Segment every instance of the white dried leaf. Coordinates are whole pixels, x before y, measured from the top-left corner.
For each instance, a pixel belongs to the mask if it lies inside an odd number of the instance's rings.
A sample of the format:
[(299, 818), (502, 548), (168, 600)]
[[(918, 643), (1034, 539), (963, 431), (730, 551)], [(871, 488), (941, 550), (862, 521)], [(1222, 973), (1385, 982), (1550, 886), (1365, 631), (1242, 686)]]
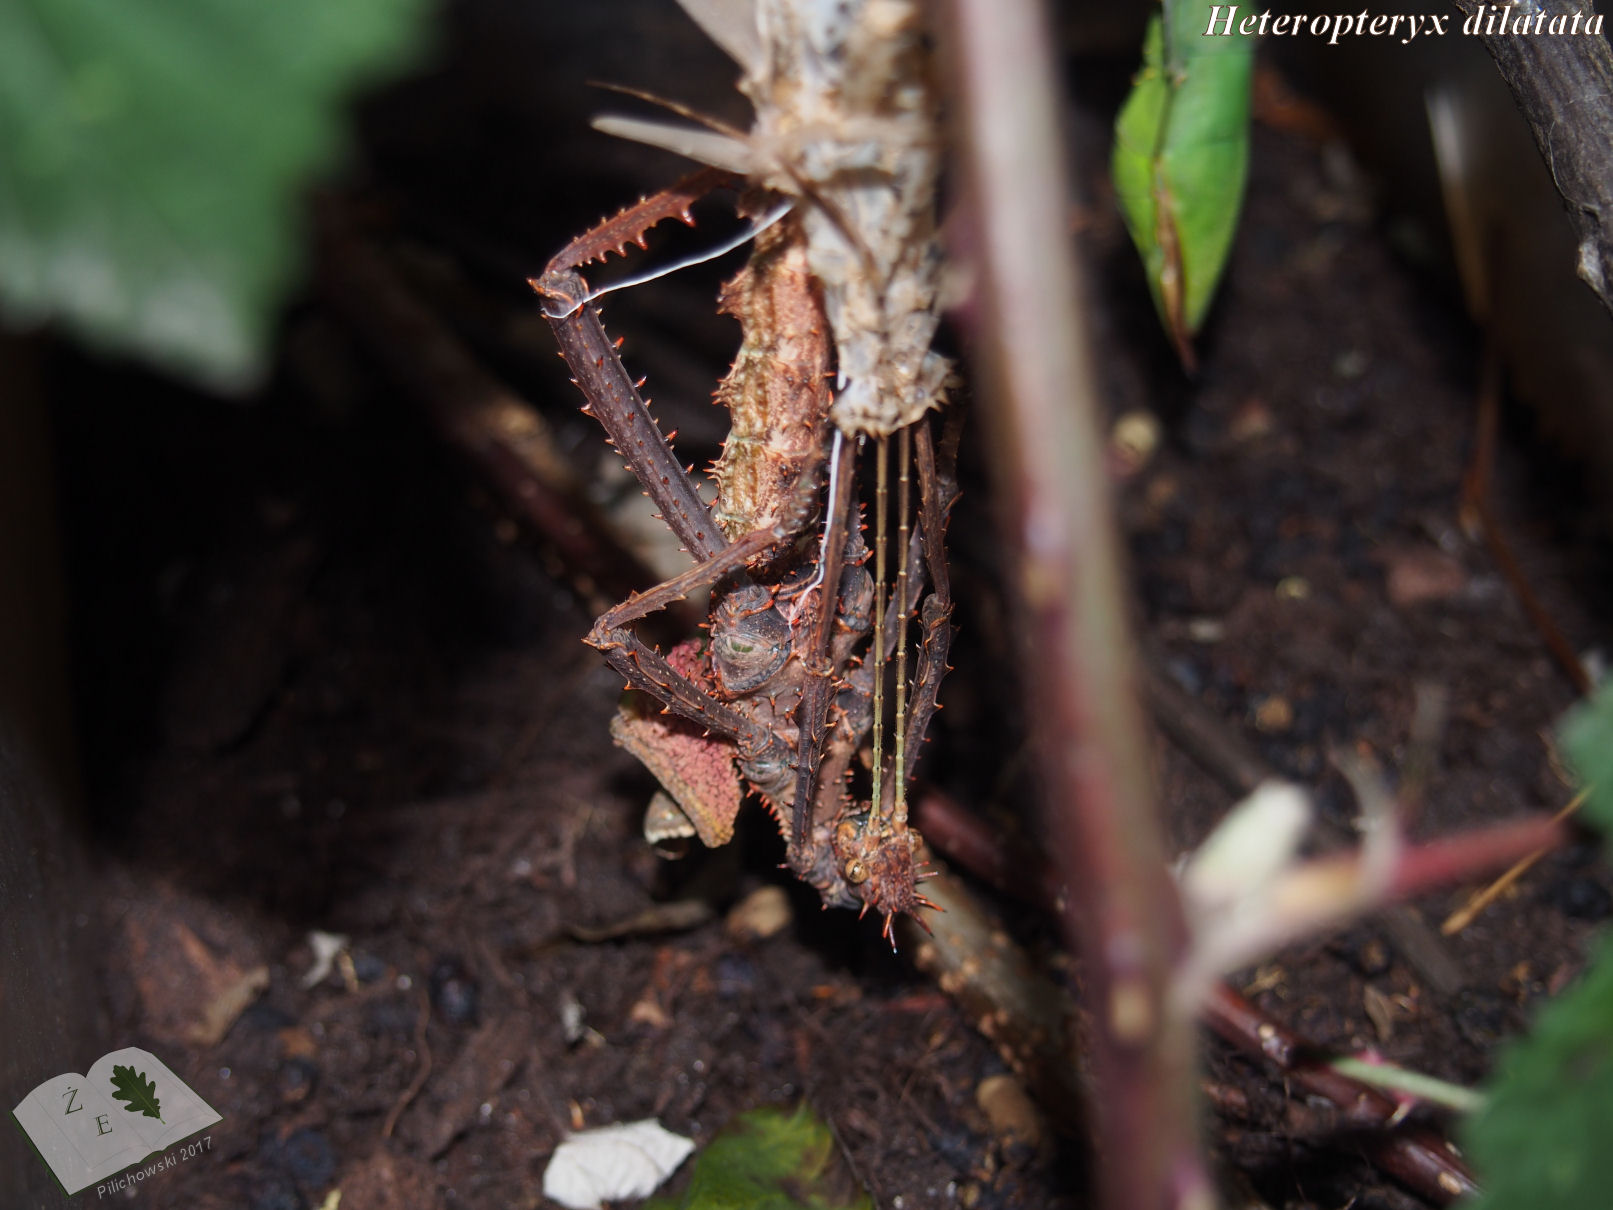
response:
[(1188, 860), (1181, 876), (1182, 888), (1194, 912), (1200, 916), (1224, 916), (1263, 897), (1278, 878), (1294, 864), (1301, 839), (1311, 823), (1311, 807), (1305, 793), (1289, 784), (1268, 780), (1235, 807)]
[(340, 952), (347, 948), (350, 939), (345, 935), (312, 930), (307, 934), (307, 941), (313, 953), (314, 961), (308, 972), (301, 979), (304, 989), (310, 989), (322, 982), (331, 972), (333, 961)]
[(601, 1127), (568, 1136), (555, 1151), (544, 1173), (543, 1194), (572, 1210), (598, 1210), (602, 1202), (644, 1198), (656, 1190), (694, 1149), (693, 1141), (663, 1129), (653, 1118), (634, 1122)]

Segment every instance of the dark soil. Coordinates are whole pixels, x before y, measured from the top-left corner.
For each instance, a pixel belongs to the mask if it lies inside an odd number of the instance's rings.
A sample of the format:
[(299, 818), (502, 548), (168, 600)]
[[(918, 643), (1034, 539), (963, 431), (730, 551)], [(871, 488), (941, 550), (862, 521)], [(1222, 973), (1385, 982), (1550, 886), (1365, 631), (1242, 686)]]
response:
[[(848, 913), (824, 914), (777, 869), (781, 849), (759, 809), (732, 850), (664, 864), (638, 833), (652, 782), (606, 733), (621, 683), (581, 641), (591, 617), (543, 548), (528, 541), (315, 301), (292, 318), (275, 386), (246, 407), (187, 397), (165, 382), (63, 353), (54, 365), (86, 769), (107, 878), (104, 981), (117, 1045), (148, 1045), (222, 1114), (209, 1154), (140, 1185), (133, 1199), (158, 1206), (319, 1207), (336, 1187), (346, 1207), (538, 1206), (545, 1161), (566, 1130), (651, 1116), (702, 1141), (743, 1108), (807, 1099), (828, 1121), (880, 1207), (1079, 1206), (1080, 1145), (998, 1139), (974, 1094), (1004, 1064), (943, 995)], [(1164, 420), (1163, 447), (1120, 487), (1148, 662), (1280, 772), (1314, 788), (1324, 817), (1348, 829), (1355, 803), (1329, 756), (1340, 749), (1375, 757), (1392, 781), (1404, 769), (1419, 685), (1441, 686), (1450, 705), (1417, 830), (1432, 835), (1564, 803), (1542, 736), (1573, 696), (1486, 555), (1460, 535), (1455, 508), (1473, 423), (1475, 340), (1443, 297), (1395, 260), (1359, 181), (1340, 174), (1337, 150), (1261, 127), (1246, 220), (1197, 380), (1183, 379), (1160, 336), (1107, 195), (1095, 188), (1078, 211), (1114, 413), (1149, 409)], [(582, 124), (591, 96), (552, 111), (518, 97), (517, 78), (551, 99), (582, 74), (652, 85), (637, 62), (574, 64), (467, 8), (443, 71), (371, 111), (372, 182), (395, 247), (454, 280), (483, 310), (452, 315), (495, 367), (542, 406), (583, 465), (602, 445), (556, 372), (522, 283), (561, 241), (635, 187), (622, 150), (562, 204), (533, 204), (586, 153), (544, 132)], [(1613, 909), (1606, 872), (1583, 843), (1548, 857), (1517, 891), (1445, 944), (1457, 977), (1438, 988), (1375, 921), (1280, 955), (1239, 980), (1270, 1013), (1327, 1047), (1364, 1049), (1465, 1084), (1480, 1080), (1538, 1002), (1579, 970), (1587, 932)], [(962, 631), (930, 775), (985, 811), (1027, 798), (987, 483), (968, 465), (969, 491), (953, 526)], [(1208, 1045), (1215, 1150), (1274, 1206), (1418, 1206), (1260, 1066)], [(1596, 550), (1566, 533), (1583, 504), (1516, 416), (1500, 474), (1499, 507), (1531, 578), (1577, 646), (1597, 641)], [(720, 432), (705, 399), (733, 330), (676, 316), (709, 310), (709, 279), (665, 304), (624, 302), (611, 316), (632, 333), (694, 460)], [(1227, 790), (1161, 738), (1158, 785), (1178, 847), (1198, 841), (1232, 802)], [(789, 891), (794, 923), (766, 941), (734, 940), (722, 913), (764, 884)], [(711, 906), (704, 923), (590, 943), (575, 935), (686, 898)], [(1076, 117), (1083, 160), (1095, 164), (1114, 72)], [(249, 1004), (217, 1040), (195, 1033), (206, 1008), (237, 995)], [(341, 957), (310, 987), (313, 929), (346, 937)], [(1465, 895), (1456, 890), (1415, 906), (1435, 927)], [(1437, 589), (1409, 602), (1404, 576)]]

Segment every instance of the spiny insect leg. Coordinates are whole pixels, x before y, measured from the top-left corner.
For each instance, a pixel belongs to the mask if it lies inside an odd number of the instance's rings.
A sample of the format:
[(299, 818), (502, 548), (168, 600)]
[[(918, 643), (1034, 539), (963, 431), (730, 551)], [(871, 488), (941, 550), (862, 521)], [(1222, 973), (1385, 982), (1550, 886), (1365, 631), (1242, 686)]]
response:
[[(953, 606), (945, 561), (944, 540), (946, 524), (957, 494), (952, 469), (956, 445), (943, 440), (939, 458), (927, 420), (914, 426), (914, 451), (920, 490), (919, 523), (921, 539), (933, 589), (920, 610), (923, 633), (912, 697), (902, 727), (904, 755), (901, 775), (904, 781), (910, 780), (929, 725), (936, 711), (939, 687), (946, 671), (951, 637), (950, 618)], [(885, 776), (885, 794), (893, 793), (897, 770), (893, 767)]]
[(825, 538), (820, 552), (822, 583), (809, 620), (804, 651), (798, 649), (806, 674), (798, 715), (798, 763), (789, 854), (793, 866), (811, 862), (807, 850), (811, 826), (818, 769), (823, 756), (834, 669), (829, 665), (828, 652), (832, 625), (839, 598), (841, 576), (854, 496), (855, 444), (849, 440), (839, 443), (831, 478), (836, 487), (826, 519)]
[(663, 655), (625, 628), (612, 629), (596, 626), (586, 641), (603, 653), (609, 663), (632, 687), (654, 696), (673, 712), (735, 740), (743, 753), (761, 752), (780, 742), (769, 730), (722, 702), (672, 667)]
[(778, 542), (780, 537), (771, 529), (755, 530), (740, 538), (723, 550), (686, 571), (642, 593), (635, 594), (602, 615), (596, 623), (596, 632), (613, 630), (664, 608), (698, 589), (714, 583), (732, 572), (742, 569), (747, 562)]
[[(677, 459), (667, 439), (653, 419), (592, 306), (583, 306), (567, 316), (549, 319), (563, 355), (594, 414), (681, 542), (701, 562), (709, 560), (728, 545), (692, 478)], [(564, 290), (585, 290), (581, 277), (569, 271), (546, 275), (544, 281)]]
[(741, 184), (740, 179), (727, 172), (709, 168), (692, 173), (666, 189), (643, 199), (590, 229), (566, 245), (549, 263), (542, 278), (533, 283), (540, 293), (551, 294), (545, 287), (551, 279), (596, 260), (603, 262), (610, 253), (623, 254), (628, 243), (643, 245), (645, 235), (660, 222), (674, 218), (692, 224), (689, 210), (693, 204), (716, 189)]

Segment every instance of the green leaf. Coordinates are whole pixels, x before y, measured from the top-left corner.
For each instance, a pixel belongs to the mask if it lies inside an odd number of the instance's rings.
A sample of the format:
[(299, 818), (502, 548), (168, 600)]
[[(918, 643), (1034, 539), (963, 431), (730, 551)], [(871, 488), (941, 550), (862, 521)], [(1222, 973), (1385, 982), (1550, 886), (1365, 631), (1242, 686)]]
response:
[(425, 0), (136, 0), (0, 0), (0, 320), (14, 327), (56, 318), (101, 347), (137, 353), (219, 389), (243, 388), (261, 374), (275, 311), (298, 274), (300, 194), (313, 175), (334, 165), (345, 139), (341, 104), (355, 89), (404, 64), (419, 48)]
[(1571, 710), (1559, 728), (1561, 743), (1573, 768), (1589, 791), (1584, 810), (1585, 816), (1605, 833), (1613, 834), (1613, 683), (1603, 686), (1593, 697)]
[(1214, 5), (1207, 0), (1164, 0), (1164, 14), (1151, 20), (1145, 37), (1143, 66), (1116, 121), (1112, 174), (1123, 217), (1142, 258), (1156, 309), (1186, 363), (1192, 365), (1191, 339), (1207, 312), (1235, 233), (1247, 173), (1253, 38), (1212, 25)]
[(1469, 1122), (1465, 1137), (1485, 1192), (1476, 1210), (1605, 1210), (1613, 1183), (1613, 1080), (1613, 949), (1605, 938), (1593, 967), (1580, 983), (1544, 1009), (1531, 1035), (1510, 1047), (1503, 1057), (1485, 1110)]
[(709, 1143), (696, 1160), (689, 1185), (680, 1200), (653, 1199), (645, 1210), (873, 1210), (873, 1202), (846, 1164), (829, 1128), (804, 1104), (793, 1112), (763, 1107), (737, 1116)]
[[(1510, 1046), (1500, 1062), (1485, 1109), (1468, 1123), (1467, 1141), (1486, 1190), (1477, 1210), (1531, 1210), (1542, 1205), (1558, 1210), (1600, 1210), (1608, 1204), (1608, 1189), (1613, 1187), (1613, 1151), (1606, 1143), (1613, 1135), (1613, 939), (1604, 935), (1592, 965), (1578, 983), (1543, 1011), (1530, 1035)], [(1567, 714), (1559, 730), (1562, 747), (1588, 790), (1585, 815), (1606, 832), (1613, 829), (1613, 686), (1608, 686)]]
[(154, 1082), (147, 1080), (143, 1072), (137, 1073), (132, 1066), (115, 1066), (113, 1068), (112, 1080), (114, 1099), (127, 1102), (125, 1109), (129, 1112), (137, 1112), (149, 1117), (161, 1120), (160, 1106)]

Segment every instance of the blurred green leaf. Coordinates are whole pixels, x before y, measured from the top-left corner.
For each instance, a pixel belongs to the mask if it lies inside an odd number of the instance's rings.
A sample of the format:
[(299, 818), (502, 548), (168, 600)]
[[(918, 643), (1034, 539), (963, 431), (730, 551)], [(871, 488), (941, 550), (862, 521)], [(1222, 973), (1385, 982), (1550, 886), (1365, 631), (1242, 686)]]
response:
[(1467, 1143), (1485, 1191), (1476, 1210), (1605, 1210), (1613, 1183), (1613, 1085), (1613, 949), (1605, 938), (1592, 968), (1578, 984), (1543, 1010), (1531, 1035), (1510, 1047), (1499, 1064), (1486, 1108), (1469, 1122), (1466, 1133)]
[[(1606, 1143), (1613, 1135), (1613, 939), (1604, 936), (1590, 969), (1577, 984), (1543, 1010), (1530, 1034), (1510, 1047), (1499, 1062), (1486, 1107), (1468, 1123), (1467, 1140), (1485, 1190), (1477, 1210), (1529, 1210), (1546, 1205), (1556, 1210), (1602, 1210), (1613, 1187), (1613, 1151)], [(1568, 759), (1590, 792), (1584, 814), (1606, 832), (1613, 831), (1613, 685), (1568, 713), (1559, 731)]]
[(298, 272), (301, 191), (313, 175), (335, 163), (346, 135), (342, 104), (356, 89), (407, 63), (423, 44), (424, 0), (0, 0), (0, 317), (11, 327), (57, 318), (98, 346), (138, 354), (220, 389), (240, 389), (261, 374), (274, 313)]
[(1122, 213), (1144, 265), (1156, 309), (1186, 363), (1192, 364), (1191, 339), (1207, 312), (1235, 234), (1247, 170), (1253, 38), (1235, 32), (1210, 34), (1213, 7), (1209, 0), (1164, 0), (1163, 17), (1152, 18), (1145, 37), (1143, 66), (1116, 121), (1112, 174)]
[(873, 1210), (873, 1203), (846, 1163), (828, 1127), (804, 1104), (793, 1112), (772, 1108), (759, 1108), (735, 1117), (706, 1147), (697, 1158), (688, 1188), (680, 1199), (653, 1199), (645, 1210)]
[(1604, 686), (1591, 698), (1575, 707), (1565, 718), (1560, 729), (1561, 743), (1571, 765), (1590, 792), (1584, 807), (1585, 816), (1606, 834), (1613, 835), (1613, 683)]

